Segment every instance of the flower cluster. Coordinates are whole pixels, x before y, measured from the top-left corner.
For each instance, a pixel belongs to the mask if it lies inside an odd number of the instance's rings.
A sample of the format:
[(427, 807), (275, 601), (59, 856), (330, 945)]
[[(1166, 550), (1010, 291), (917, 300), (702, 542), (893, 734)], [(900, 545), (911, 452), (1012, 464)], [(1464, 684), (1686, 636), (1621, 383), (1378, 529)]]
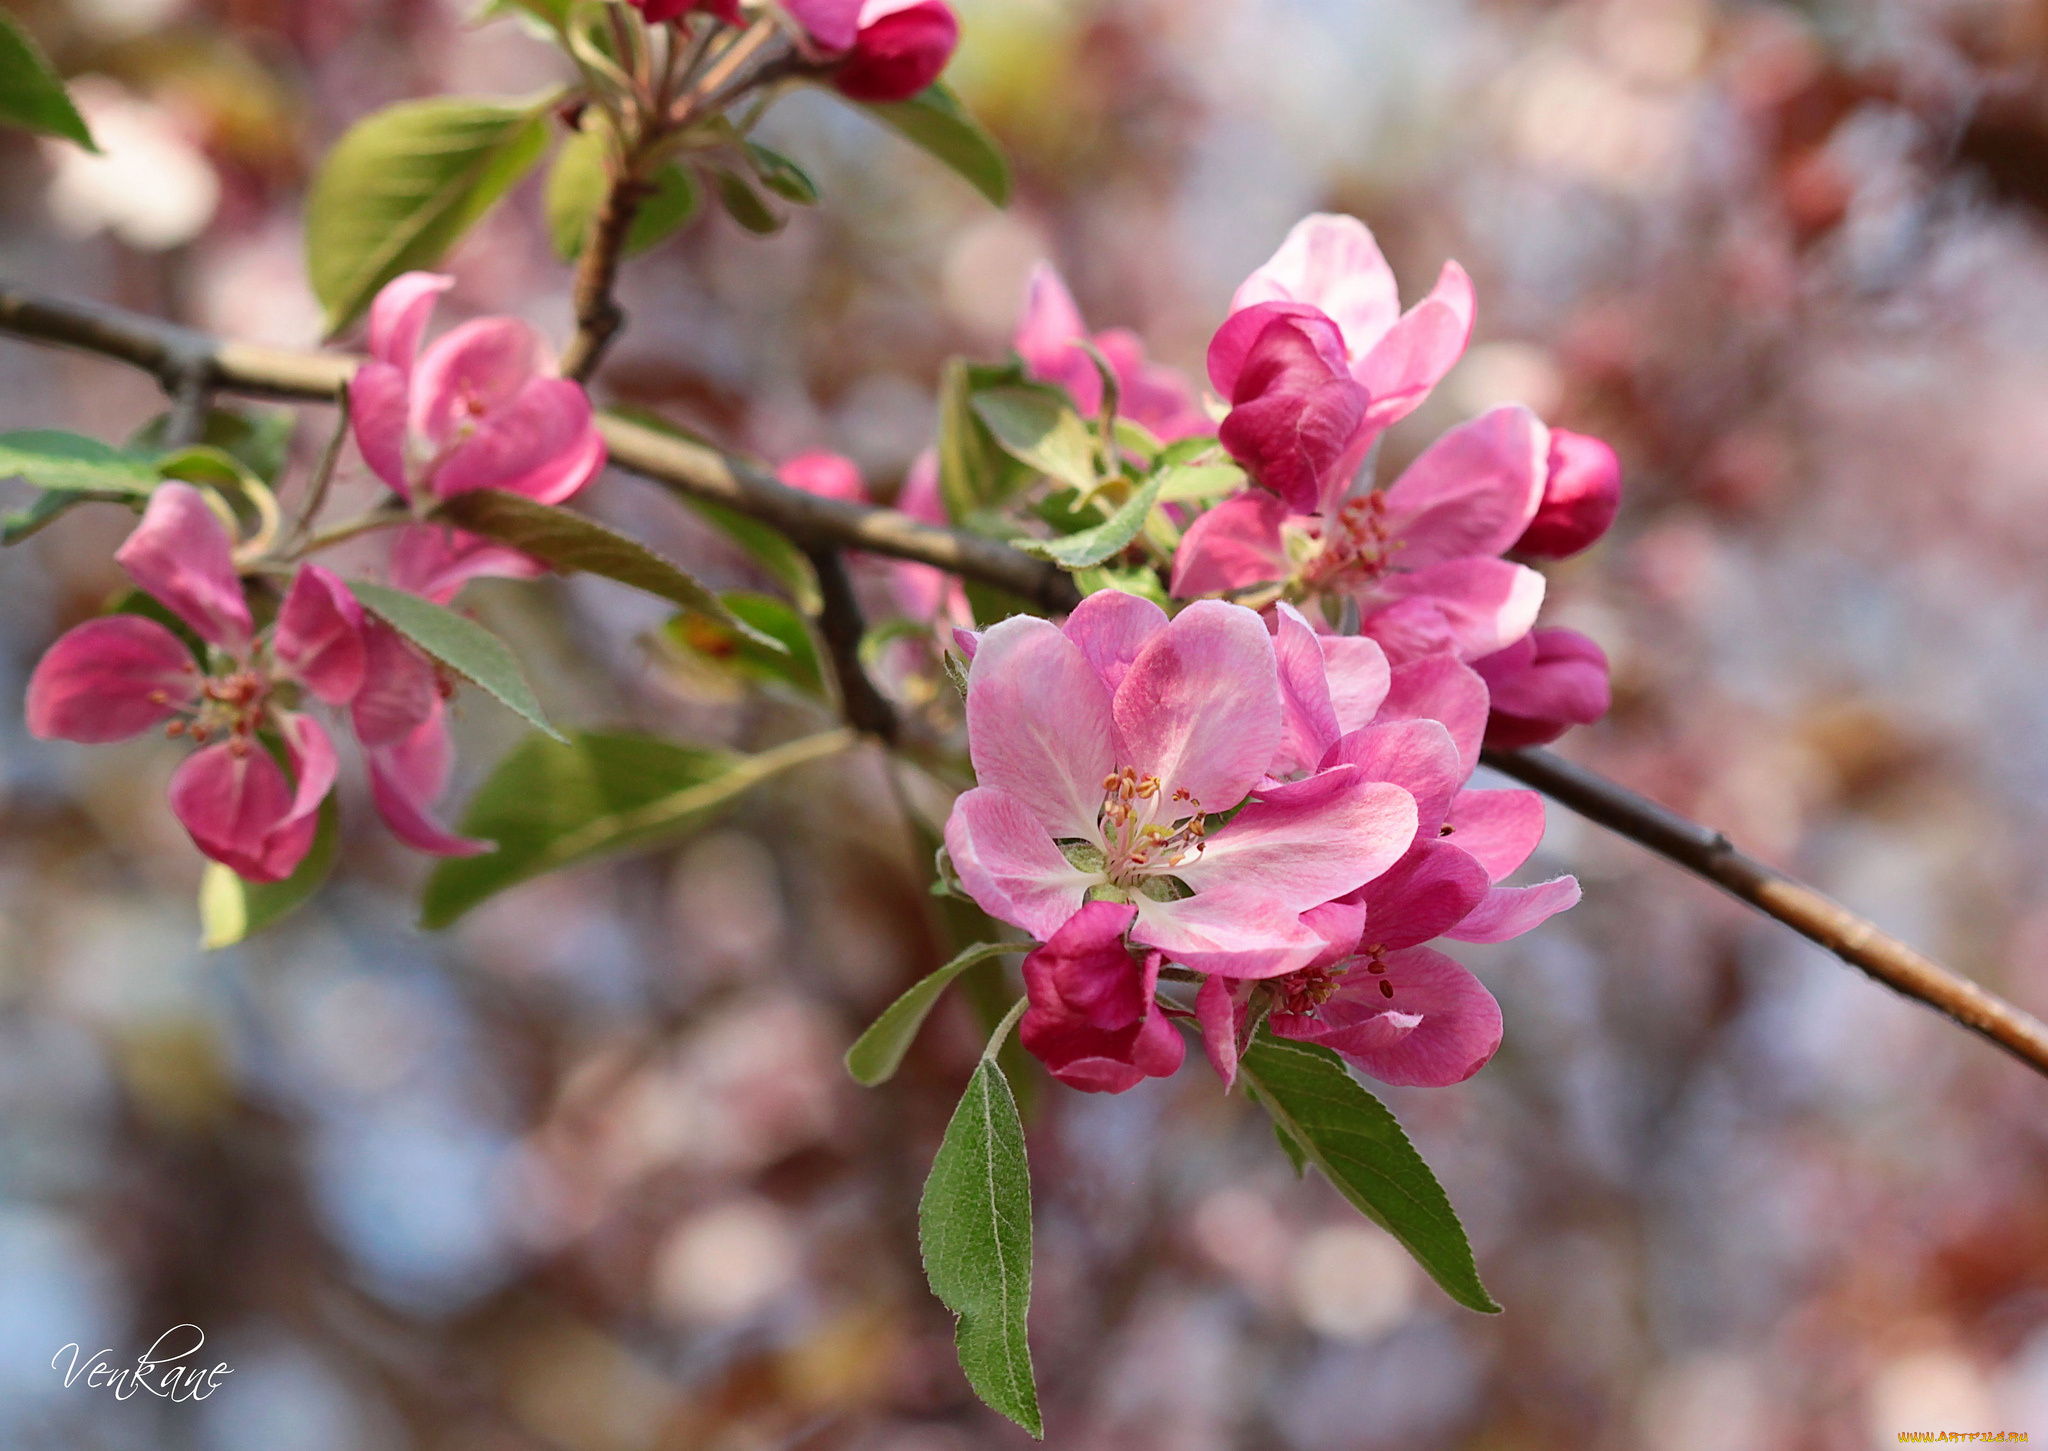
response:
[[(799, 42), (830, 66), (830, 83), (850, 99), (867, 102), (901, 101), (917, 94), (938, 78), (959, 42), (958, 18), (944, 0), (784, 0), (776, 9), (795, 31)], [(743, 26), (771, 9), (748, 0), (631, 0), (651, 25), (685, 20), (694, 12), (702, 12), (730, 26)]]

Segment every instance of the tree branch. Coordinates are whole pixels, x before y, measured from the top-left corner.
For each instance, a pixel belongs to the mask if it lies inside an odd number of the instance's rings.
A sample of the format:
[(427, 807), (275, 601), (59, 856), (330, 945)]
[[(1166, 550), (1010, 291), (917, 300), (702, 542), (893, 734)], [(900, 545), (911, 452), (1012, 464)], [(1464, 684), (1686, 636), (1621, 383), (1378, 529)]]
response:
[(650, 186), (635, 174), (633, 159), (627, 158), (619, 175), (610, 182), (605, 199), (580, 256), (572, 290), (577, 330), (561, 360), (562, 374), (580, 383), (588, 380), (626, 319), (613, 294), (623, 249)]
[(895, 710), (867, 676), (859, 655), (866, 628), (840, 551), (827, 547), (807, 551), (819, 583), (821, 608), (816, 622), (827, 646), (840, 698), (842, 711), (848, 723), (892, 746), (898, 742), (901, 729)]
[(1576, 812), (1711, 881), (1902, 994), (1922, 1002), (2000, 1046), (2039, 1071), (2048, 1073), (2048, 1026), (1885, 933), (1816, 890), (1738, 850), (1721, 832), (1700, 824), (1547, 750), (1483, 751), (1482, 763), (1540, 790)]
[[(1898, 991), (1938, 1010), (2048, 1075), (2048, 1026), (1882, 932), (1822, 894), (1738, 851), (1720, 834), (1544, 750), (1486, 752), (1486, 763), (1720, 886)], [(926, 524), (900, 512), (815, 496), (783, 485), (764, 472), (710, 446), (606, 415), (599, 420), (613, 463), (687, 497), (719, 503), (775, 526), (812, 554), (850, 547), (925, 563), (1003, 590), (1050, 612), (1071, 610), (1081, 597), (1068, 574), (992, 539)], [(293, 352), (219, 341), (197, 331), (118, 309), (37, 297), (0, 283), (0, 332), (83, 349), (153, 372), (172, 391), (201, 377), (209, 387), (252, 395), (326, 402), (347, 382), (359, 360), (341, 354)]]

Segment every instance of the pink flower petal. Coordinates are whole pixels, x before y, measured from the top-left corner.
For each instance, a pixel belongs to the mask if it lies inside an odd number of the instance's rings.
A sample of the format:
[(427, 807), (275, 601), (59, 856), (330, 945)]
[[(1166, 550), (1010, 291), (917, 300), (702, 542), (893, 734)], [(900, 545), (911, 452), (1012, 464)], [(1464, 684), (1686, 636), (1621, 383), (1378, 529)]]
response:
[(383, 482), (402, 496), (411, 497), (406, 465), (409, 394), (406, 374), (389, 364), (373, 361), (359, 367), (349, 383), (350, 428), (365, 462)]
[(1344, 735), (1318, 764), (1325, 769), (1346, 765), (1357, 767), (1363, 780), (1385, 782), (1401, 787), (1414, 799), (1417, 815), (1415, 835), (1425, 839), (1435, 838), (1471, 769), (1462, 758), (1457, 741), (1440, 721), (1426, 718), (1387, 719)]
[(425, 853), (440, 856), (471, 856), (494, 849), (493, 843), (453, 835), (431, 812), (431, 804), (445, 789), (452, 761), (452, 750), (441, 704), (436, 696), (430, 714), (405, 736), (365, 750), (373, 801), (386, 826), (405, 844)]
[(1321, 213), (1298, 221), (1271, 260), (1252, 273), (1232, 299), (1233, 313), (1263, 302), (1294, 301), (1314, 305), (1338, 322), (1351, 355), (1360, 356), (1386, 332), (1400, 313), (1396, 280), (1369, 229), (1354, 217)]
[(1390, 663), (1384, 650), (1375, 640), (1362, 636), (1321, 635), (1326, 675), (1340, 735), (1370, 723), (1384, 702), (1390, 683)]
[(1459, 791), (1448, 812), (1449, 840), (1481, 863), (1492, 882), (1499, 882), (1519, 868), (1541, 842), (1545, 828), (1545, 807), (1539, 793), (1520, 789)]
[(830, 51), (843, 51), (853, 47), (857, 39), (862, 0), (783, 0), (782, 8), (820, 48)]
[(1218, 430), (1219, 441), (1259, 484), (1282, 497), (1295, 512), (1314, 513), (1342, 495), (1355, 475), (1370, 440), (1361, 427), (1369, 399), (1364, 390), (1324, 356), (1328, 345), (1316, 328), (1334, 337), (1335, 327), (1319, 318), (1276, 317), (1254, 339), (1232, 393), (1233, 408)]
[(1300, 613), (1289, 604), (1281, 603), (1271, 617), (1281, 693), (1282, 728), (1280, 749), (1267, 772), (1279, 780), (1314, 770), (1339, 736), (1321, 642)]
[(950, 524), (944, 504), (940, 483), (940, 471), (936, 449), (925, 449), (913, 462), (906, 476), (903, 487), (895, 502), (895, 508), (923, 522), (943, 526)]
[(1219, 890), (1269, 899), (1296, 915), (1357, 889), (1397, 862), (1416, 839), (1415, 799), (1398, 785), (1371, 780), (1355, 767), (1337, 766), (1297, 782), (1264, 791), (1207, 841), (1198, 860), (1174, 873), (1200, 893)]
[(238, 657), (246, 654), (253, 624), (232, 557), (233, 541), (226, 526), (192, 485), (173, 481), (157, 486), (140, 522), (114, 556), (140, 587), (160, 601), (203, 638)]
[(445, 606), (470, 579), (481, 577), (532, 579), (547, 573), (547, 566), (529, 555), (489, 538), (441, 524), (414, 524), (398, 530), (392, 544), (388, 565), (390, 584)]
[(1050, 622), (1021, 615), (1001, 622), (984, 633), (970, 668), (967, 703), (971, 761), (980, 784), (999, 789), (1031, 812), (1048, 836), (1096, 840), (1097, 820), (1104, 798), (1104, 780), (1118, 765), (1110, 695), (1082, 651)]
[(1324, 939), (1326, 949), (1306, 966), (1313, 968), (1333, 966), (1355, 955), (1360, 949), (1361, 937), (1367, 922), (1365, 894), (1371, 887), (1369, 886), (1313, 908), (1301, 914), (1301, 922)]
[(1358, 942), (1366, 948), (1402, 949), (1426, 942), (1459, 925), (1486, 897), (1491, 885), (1481, 864), (1455, 846), (1440, 841), (1422, 840), (1394, 866), (1360, 890), (1367, 914)]
[(1082, 415), (1093, 417), (1101, 408), (1101, 380), (1094, 364), (1078, 343), (1087, 336), (1085, 324), (1071, 294), (1056, 270), (1046, 262), (1035, 264), (1027, 283), (1025, 305), (1012, 343), (1033, 378), (1065, 388)]
[(362, 638), (363, 614), (359, 603), (338, 576), (320, 565), (305, 564), (296, 572), (278, 615), (271, 646), (274, 657), (289, 677), (302, 681), (315, 696), (331, 705), (345, 705), (362, 686), (368, 657)]
[(1269, 897), (1223, 886), (1172, 902), (1141, 896), (1135, 900), (1139, 918), (1131, 933), (1132, 941), (1157, 948), (1169, 959), (1201, 972), (1236, 978), (1259, 978), (1282, 975), (1307, 965), (1327, 949), (1323, 937), (1301, 921), (1301, 916)]
[(1128, 329), (1111, 329), (1096, 334), (1093, 341), (1119, 382), (1119, 415), (1141, 424), (1164, 443), (1211, 432), (1214, 428), (1190, 384), (1178, 370), (1148, 361), (1141, 339)]
[(1498, 407), (1443, 434), (1408, 467), (1386, 494), (1386, 528), (1403, 543), (1399, 563), (1410, 570), (1442, 560), (1474, 556), (1497, 556), (1514, 544), (1529, 524), (1543, 495), (1549, 432), (1529, 409), (1514, 404)]
[(1157, 967), (1145, 973), (1122, 939), (1135, 917), (1135, 907), (1107, 901), (1087, 902), (1033, 955), (1050, 968), (1050, 979), (1064, 1008), (1097, 1028), (1110, 1029), (1128, 1026), (1150, 1012)]
[(1462, 355), (1473, 324), (1475, 302), (1470, 278), (1456, 262), (1446, 262), (1431, 294), (1402, 317), (1353, 364), (1352, 374), (1373, 399), (1364, 424), (1369, 431), (1378, 432), (1413, 411)]
[(1533, 929), (1552, 916), (1575, 905), (1582, 895), (1578, 884), (1572, 876), (1564, 876), (1526, 887), (1494, 887), (1464, 919), (1444, 933), (1448, 937), (1469, 942), (1497, 942), (1507, 940)]
[(87, 621), (62, 635), (40, 659), (30, 679), (25, 702), (28, 731), (38, 738), (103, 743), (132, 737), (197, 702), (202, 677), (186, 645), (162, 625), (139, 616), (120, 614)]
[(783, 484), (817, 496), (864, 504), (871, 501), (858, 468), (849, 458), (826, 450), (813, 450), (793, 456), (777, 469), (776, 476)]
[(1154, 997), (1161, 958), (1156, 952), (1134, 956), (1121, 937), (1133, 917), (1133, 909), (1109, 902), (1087, 903), (1024, 960), (1023, 973), (1030, 1004), (1019, 1025), (1019, 1040), (1063, 1082), (1086, 1091), (1122, 1092), (1148, 1076), (1164, 1076), (1178, 1070), (1184, 1056), (1184, 1043), (1156, 1007)]
[[(1340, 990), (1310, 1018), (1273, 1016), (1270, 1021), (1276, 1034), (1330, 1046), (1368, 1075), (1393, 1085), (1444, 1086), (1468, 1079), (1489, 1061), (1500, 1045), (1503, 1025), (1497, 1001), (1461, 964), (1429, 948), (1415, 947), (1387, 955), (1384, 974), (1370, 974), (1361, 967), (1348, 974)], [(1381, 983), (1392, 985), (1391, 998), (1381, 991)]]
[(433, 470), (432, 487), (437, 497), (445, 498), (477, 488), (494, 488), (553, 505), (572, 496), (602, 469), (607, 451), (594, 425), (589, 400), (580, 385), (562, 378), (533, 378), (508, 402), (483, 415), (464, 439), (453, 447)]
[(938, 0), (921, 0), (917, 3), (897, 4), (884, 0), (888, 7), (878, 11), (876, 0), (871, 0), (861, 10), (861, 21), (851, 56), (831, 78), (835, 88), (853, 100), (884, 102), (905, 100), (919, 93), (939, 77), (957, 46), (960, 26), (950, 7)]
[(410, 371), (438, 296), (453, 286), (453, 277), (416, 270), (399, 275), (381, 289), (371, 305), (368, 321), (368, 346), (371, 357), (404, 373)]
[(1185, 608), (1142, 649), (1115, 693), (1113, 711), (1124, 763), (1159, 780), (1165, 800), (1184, 790), (1205, 812), (1223, 811), (1236, 804), (1264, 774), (1279, 744), (1281, 725), (1278, 675), (1272, 641), (1260, 616), (1247, 608), (1218, 601), (1199, 601)]
[(1539, 510), (1513, 548), (1519, 553), (1536, 559), (1560, 559), (1578, 553), (1599, 539), (1613, 523), (1620, 501), (1620, 465), (1612, 448), (1597, 438), (1561, 429), (1551, 430), (1546, 480)]
[[(1422, 605), (1435, 620), (1441, 636), (1462, 659), (1473, 659), (1496, 652), (1531, 630), (1544, 596), (1544, 577), (1532, 569), (1493, 558), (1460, 558), (1427, 565), (1412, 572), (1387, 576), (1376, 585), (1378, 599)], [(1375, 610), (1361, 627), (1384, 646), (1392, 659), (1412, 658), (1413, 653)]]
[(169, 790), (171, 808), (201, 851), (251, 882), (275, 882), (289, 877), (311, 845), (316, 828), (313, 816), (292, 817), (294, 792), (282, 769), (264, 749), (237, 739), (206, 747), (187, 758), (173, 775)]
[(1476, 765), (1488, 706), (1485, 683), (1471, 668), (1448, 656), (1438, 655), (1396, 665), (1392, 670), (1389, 693), (1374, 723), (1404, 720), (1433, 720), (1441, 723), (1457, 745), (1461, 772), (1467, 777)]
[(1096, 672), (1112, 698), (1134, 660), (1150, 640), (1168, 626), (1167, 614), (1155, 604), (1140, 597), (1112, 589), (1099, 591), (1083, 600), (1062, 626), (1062, 632), (1077, 647)]
[(445, 449), (479, 420), (509, 405), (532, 380), (545, 374), (546, 347), (537, 332), (525, 322), (511, 317), (490, 317), (471, 320), (450, 331), (426, 349), (410, 377), (409, 430), (426, 440), (437, 452)]
[(397, 743), (412, 735), (427, 721), (438, 716), (441, 702), (433, 666), (393, 629), (377, 619), (364, 620), (365, 671), (364, 683), (351, 702), (350, 715), (352, 730), (365, 748), (373, 749)]
[(1201, 514), (1185, 533), (1175, 555), (1171, 592), (1178, 599), (1214, 594), (1287, 578), (1292, 572), (1283, 544), (1282, 527), (1290, 516), (1287, 504), (1265, 489), (1247, 489)]
[(1289, 342), (1306, 345), (1315, 361), (1297, 360), (1311, 381), (1319, 382), (1349, 374), (1344, 335), (1336, 321), (1318, 307), (1303, 302), (1271, 301), (1232, 312), (1213, 335), (1205, 356), (1206, 368), (1212, 385), (1221, 398), (1237, 402), (1243, 373), (1261, 339), (1276, 322), (1291, 322), (1298, 336)]
[(1238, 1061), (1237, 1045), (1238, 1017), (1229, 979), (1212, 975), (1203, 980), (1195, 999), (1195, 1013), (1205, 1052), (1227, 1091), (1233, 1085)]
[(334, 784), (338, 770), (337, 752), (325, 728), (314, 718), (298, 712), (277, 711), (275, 717), (286, 746), (296, 783), (290, 808), (280, 825), (288, 826), (316, 813)]
[(1493, 704), (1485, 739), (1490, 747), (1508, 749), (1554, 741), (1574, 724), (1589, 724), (1605, 716), (1611, 701), (1607, 658), (1597, 643), (1570, 629), (1548, 628), (1534, 631), (1506, 649), (1473, 661), (1473, 667), (1488, 684)]
[(1099, 878), (1069, 864), (1036, 814), (1025, 803), (999, 789), (983, 786), (966, 792), (956, 800), (945, 830), (947, 851), (966, 891), (985, 912), (1046, 941), (1082, 906), (1086, 892)]

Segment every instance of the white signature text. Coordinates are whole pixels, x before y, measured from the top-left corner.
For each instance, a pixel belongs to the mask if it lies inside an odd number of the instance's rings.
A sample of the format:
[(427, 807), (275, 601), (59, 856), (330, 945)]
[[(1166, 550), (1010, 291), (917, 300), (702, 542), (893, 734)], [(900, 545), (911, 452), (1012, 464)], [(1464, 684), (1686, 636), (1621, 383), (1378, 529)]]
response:
[(87, 1387), (111, 1389), (117, 1400), (127, 1400), (139, 1389), (170, 1401), (205, 1400), (218, 1386), (219, 1378), (232, 1373), (224, 1362), (207, 1369), (198, 1364), (178, 1365), (199, 1353), (206, 1339), (197, 1325), (180, 1324), (162, 1333), (132, 1366), (112, 1364), (112, 1348), (99, 1350), (80, 1362), (81, 1348), (76, 1342), (62, 1346), (52, 1359), (51, 1368), (56, 1371), (68, 1352), (70, 1359), (63, 1373), (66, 1388), (81, 1378)]

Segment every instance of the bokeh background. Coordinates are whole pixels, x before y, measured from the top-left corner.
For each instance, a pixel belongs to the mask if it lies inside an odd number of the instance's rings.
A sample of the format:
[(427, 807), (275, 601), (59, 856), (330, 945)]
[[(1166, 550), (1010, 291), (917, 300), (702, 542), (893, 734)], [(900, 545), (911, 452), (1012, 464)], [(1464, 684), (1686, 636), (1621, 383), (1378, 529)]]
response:
[[(1306, 211), (1348, 209), (1375, 227), (1412, 298), (1455, 255), (1479, 283), (1477, 345), (1388, 448), (1388, 468), (1456, 420), (1507, 398), (1614, 442), (1627, 468), (1621, 524), (1593, 553), (1553, 569), (1548, 617), (1594, 635), (1615, 660), (1616, 711), (1563, 749), (1730, 834), (2039, 1013), (2048, 993), (2048, 6), (2033, 0), (1560, 0), (968, 0), (955, 83), (1016, 159), (1019, 201), (999, 214), (925, 158), (818, 94), (783, 102), (767, 129), (818, 176), (828, 200), (765, 242), (712, 217), (628, 270), (630, 328), (598, 390), (774, 459), (813, 445), (849, 452), (886, 493), (928, 437), (944, 357), (1001, 354), (1032, 262), (1056, 260), (1095, 326), (1128, 325), (1191, 370), (1236, 283)], [(914, 1199), (981, 1032), (965, 1002), (948, 1003), (894, 1085), (862, 1093), (837, 1058), (872, 1013), (949, 951), (882, 764), (865, 756), (805, 767), (675, 847), (538, 880), (435, 936), (411, 926), (423, 863), (388, 840), (349, 781), (343, 869), (325, 894), (274, 933), (227, 952), (197, 950), (197, 858), (161, 802), (176, 745), (77, 748), (28, 740), (16, 704), (36, 654), (118, 585), (119, 510), (86, 508), (0, 561), (0, 1444), (25, 1448), (932, 1451), (1026, 1443), (970, 1397), (915, 1257)], [(1459, 1088), (1386, 1093), (1461, 1207), (1502, 1316), (1459, 1311), (1319, 1181), (1295, 1182), (1260, 1116), (1198, 1066), (1119, 1097), (1029, 1093), (1038, 1234), (1034, 1339), (1052, 1446), (1123, 1451), (1585, 1448), (1776, 1451), (1896, 1445), (1900, 1430), (2048, 1431), (2048, 1084), (1632, 846), (1555, 811), (1537, 866), (1580, 875), (1585, 904), (1516, 944), (1460, 951), (1504, 1002), (1509, 1034), (1496, 1062)], [(311, 166), (348, 123), (383, 103), (432, 92), (529, 93), (561, 66), (513, 23), (471, 24), (469, 0), (41, 0), (20, 12), (77, 86), (106, 158), (0, 134), (0, 270), (12, 281), (285, 345), (317, 341), (298, 218)], [(759, 747), (816, 726), (796, 707), (677, 669), (645, 641), (660, 611), (613, 585), (551, 582), (470, 596), (519, 645), (555, 718)], [(0, 338), (0, 426), (67, 426), (117, 441), (162, 406), (144, 377)], [(567, 293), (531, 184), (460, 249), (453, 310), (515, 312), (564, 337)], [(182, 1320), (234, 1374), (198, 1406), (64, 1388), (49, 1359), (67, 1341), (130, 1356)], [(726, 585), (751, 581), (747, 561), (646, 486), (609, 475), (591, 502)], [(509, 720), (474, 698), (462, 708), (463, 791), (516, 736)], [(309, 409), (297, 445), (310, 459), (332, 419)]]

